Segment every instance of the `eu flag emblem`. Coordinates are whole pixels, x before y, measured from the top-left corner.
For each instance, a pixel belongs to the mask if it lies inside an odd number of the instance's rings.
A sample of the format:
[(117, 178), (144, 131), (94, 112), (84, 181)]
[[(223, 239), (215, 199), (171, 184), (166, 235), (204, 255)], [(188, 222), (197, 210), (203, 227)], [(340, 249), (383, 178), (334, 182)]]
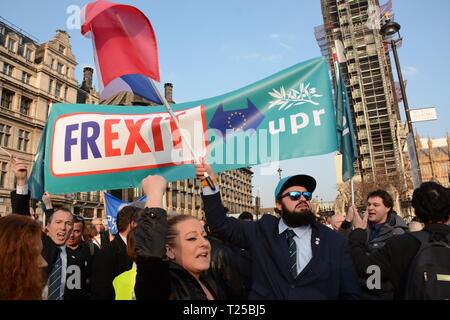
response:
[(247, 101), (248, 107), (244, 109), (241, 109), (229, 111), (223, 111), (223, 104), (219, 105), (212, 119), (209, 124), (210, 128), (213, 128), (219, 130), (225, 139), (227, 130), (232, 130), (236, 131), (241, 130), (246, 131), (249, 129), (256, 129), (260, 124), (264, 118), (264, 116), (248, 98)]

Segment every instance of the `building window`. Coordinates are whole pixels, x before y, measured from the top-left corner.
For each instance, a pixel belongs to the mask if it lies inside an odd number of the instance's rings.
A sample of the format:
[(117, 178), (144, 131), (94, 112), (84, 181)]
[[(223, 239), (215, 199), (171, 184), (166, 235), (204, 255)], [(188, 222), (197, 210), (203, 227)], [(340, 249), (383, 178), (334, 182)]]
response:
[(7, 47), (9, 51), (13, 51), (14, 52), (15, 41), (11, 39), (8, 39)]
[(86, 218), (93, 218), (94, 216), (94, 208), (84, 208), (83, 216)]
[(60, 83), (56, 82), (55, 91), (55, 95), (58, 97), (60, 97), (61, 93), (61, 89), (62, 85)]
[(63, 65), (61, 63), (57, 63), (57, 72), (62, 73)]
[(21, 102), (20, 109), (20, 113), (24, 115), (28, 115), (29, 114), (30, 106), (31, 106), (32, 100), (24, 97), (22, 97)]
[(1, 161), (0, 162), (0, 187), (4, 188), (5, 187), (5, 183), (7, 171), (6, 166), (7, 168), (7, 162)]
[(24, 130), (19, 129), (18, 142), (18, 150), (26, 152), (28, 148), (29, 140), (30, 133)]
[(31, 51), (28, 47), (25, 51), (25, 55), (24, 55), (27, 60), (31, 60)]
[(172, 207), (175, 208), (177, 207), (177, 193), (176, 191), (172, 191)]
[(188, 205), (188, 209), (191, 210), (193, 209), (193, 205), (192, 201), (193, 203), (192, 198), (192, 196), (189, 192), (187, 202), (188, 202), (187, 205)]
[(13, 67), (13, 66), (5, 62), (4, 61), (3, 68), (3, 73), (9, 76), (10, 76), (12, 75)]
[(25, 72), (22, 72), (22, 82), (26, 84), (29, 84), (30, 82), (31, 75)]
[(0, 124), (0, 145), (4, 147), (8, 147), (11, 133), (11, 127), (3, 124)]
[(201, 205), (202, 201), (201, 203), (201, 197), (199, 195), (195, 195), (195, 207), (196, 209), (200, 209)]
[(103, 216), (103, 209), (97, 209), (97, 218), (102, 218)]
[(65, 47), (63, 45), (59, 45), (59, 52), (63, 54), (64, 54), (65, 50)]
[(10, 91), (4, 89), (3, 88), (2, 93), (1, 107), (7, 109), (11, 109), (14, 93)]
[(166, 192), (164, 199), (165, 203), (164, 204), (164, 208), (166, 208), (166, 210), (169, 206), (170, 208), (169, 196), (168, 196), (170, 189), (168, 188), (167, 187)]
[(183, 209), (185, 209), (185, 194), (186, 193), (182, 192), (180, 194), (180, 207)]
[(68, 88), (66, 85), (64, 92), (64, 99), (67, 100)]
[(48, 91), (50, 94), (52, 92), (53, 82), (53, 80), (49, 80), (49, 84)]

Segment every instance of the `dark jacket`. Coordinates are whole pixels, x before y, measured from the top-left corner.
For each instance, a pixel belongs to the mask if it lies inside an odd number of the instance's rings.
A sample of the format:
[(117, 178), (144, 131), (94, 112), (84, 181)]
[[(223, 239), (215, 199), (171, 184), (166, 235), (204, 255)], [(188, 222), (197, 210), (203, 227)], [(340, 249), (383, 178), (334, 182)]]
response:
[(352, 230), (352, 222), (347, 222), (349, 221), (345, 220), (344, 221), (341, 225), (341, 226), (337, 232), (346, 238), (348, 238), (350, 233)]
[(92, 275), (91, 279), (92, 283), (92, 299), (97, 300), (115, 300), (115, 292), (112, 283), (115, 277), (126, 271), (131, 269), (133, 263), (126, 251), (126, 245), (118, 233), (113, 241), (112, 241), (98, 252), (94, 257)]
[(46, 261), (48, 265), (44, 270), (44, 271), (46, 278), (48, 278), (52, 269), (58, 258), (57, 255), (58, 255), (57, 250), (58, 247), (49, 236), (42, 232), (42, 234), (41, 238), (43, 246), (42, 255), (43, 257)]
[(242, 300), (247, 299), (247, 295), (240, 262), (240, 249), (228, 244), (212, 234), (208, 234), (208, 239), (211, 245), (211, 264), (210, 268), (207, 272), (216, 283), (224, 290), (226, 298), (230, 300)]
[(245, 291), (245, 296), (247, 300), (251, 291), (252, 283), (252, 258), (251, 253), (247, 250), (236, 247), (235, 246), (235, 250), (239, 251), (237, 253), (239, 256), (239, 268), (241, 275), (241, 277)]
[(249, 300), (262, 299), (354, 299), (359, 297), (359, 287), (357, 278), (351, 258), (349, 246), (347, 240), (331, 229), (316, 222), (312, 224), (311, 244), (313, 257), (301, 273), (294, 279), (289, 271), (288, 245), (285, 236), (278, 233), (279, 218), (269, 215), (265, 215), (259, 220), (255, 222), (241, 221), (227, 216), (221, 201), (220, 193), (208, 196), (202, 196), (208, 225), (224, 239), (244, 249), (248, 249), (252, 256), (252, 288)]
[[(366, 238), (367, 252), (370, 253), (380, 249), (384, 246), (389, 239), (396, 235), (404, 234), (408, 229), (406, 222), (393, 211), (388, 214), (386, 222), (384, 224), (374, 225), (369, 222), (366, 232)], [(392, 300), (394, 297), (395, 291), (393, 283), (386, 279), (383, 280), (381, 284), (381, 289), (368, 289), (365, 278), (360, 278), (359, 280), (361, 287), (362, 299), (369, 300)], [(371, 238), (371, 232), (373, 233)]]
[[(374, 251), (368, 255), (368, 249), (366, 245), (367, 237), (367, 232), (362, 229), (355, 229), (350, 235), (351, 247), (353, 260), (358, 274), (361, 278), (367, 278), (371, 275), (366, 272), (368, 267), (372, 265), (376, 265), (380, 267), (381, 281), (386, 280), (392, 283), (394, 287), (394, 299), (403, 299), (409, 268), (413, 259), (417, 253), (420, 246), (420, 242), (408, 233), (401, 235), (391, 237), (381, 249)], [(435, 232), (446, 235), (450, 233), (450, 227), (443, 224), (430, 224), (425, 227), (424, 230), (431, 233)]]
[[(80, 288), (70, 288), (66, 285), (70, 282), (70, 277), (75, 274), (73, 272), (70, 276), (68, 273), (67, 277), (64, 300), (89, 300), (91, 295), (91, 290), (90, 279), (92, 275), (92, 266), (94, 255), (99, 251), (98, 247), (91, 243), (87, 243), (83, 241), (81, 241), (77, 248), (73, 250), (72, 248), (66, 247), (67, 255), (67, 264), (68, 268), (73, 265), (79, 267), (81, 279), (80, 284)], [(91, 252), (90, 245), (92, 245), (93, 251), (91, 255)]]
[[(393, 212), (389, 213), (386, 221), (381, 227), (376, 235), (368, 244), (368, 250), (371, 251), (379, 249), (383, 247), (388, 239), (395, 235), (399, 235), (403, 234), (408, 231), (408, 227), (405, 221), (401, 217), (397, 215), (395, 211), (391, 211)], [(367, 232), (367, 240), (369, 240), (370, 232)], [(371, 229), (371, 225), (369, 221), (369, 230)]]
[(26, 195), (17, 194), (15, 189), (10, 193), (11, 199), (12, 213), (29, 216), (30, 214), (30, 192)]
[(100, 244), (102, 248), (106, 246), (109, 242), (110, 243), (109, 231), (105, 230), (101, 230), (100, 233)]
[[(137, 257), (137, 272), (135, 288), (135, 295), (138, 300), (206, 300), (207, 298), (203, 290), (197, 280), (185, 270), (177, 264), (167, 261), (165, 255), (165, 245), (167, 230), (167, 224), (166, 211), (159, 208), (146, 208), (144, 213), (138, 220), (135, 232), (136, 243), (135, 250)], [(216, 299), (222, 299), (223, 295), (217, 285), (207, 278), (206, 274), (202, 274), (200, 278), (202, 282)]]

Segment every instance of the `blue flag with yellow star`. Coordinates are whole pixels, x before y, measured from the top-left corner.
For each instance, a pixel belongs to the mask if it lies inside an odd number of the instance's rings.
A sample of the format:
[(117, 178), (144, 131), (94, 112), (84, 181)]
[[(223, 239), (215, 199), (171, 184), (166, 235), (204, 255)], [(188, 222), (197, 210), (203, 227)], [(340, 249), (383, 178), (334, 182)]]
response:
[[(54, 104), (44, 131), (39, 154), (31, 178), (37, 190), (44, 190), (53, 194), (129, 188), (140, 186), (141, 180), (148, 175), (163, 175), (169, 182), (195, 177), (193, 161), (197, 158), (204, 156), (217, 172), (302, 157), (330, 153), (337, 149), (336, 121), (327, 62), (321, 57), (300, 63), (255, 83), (226, 94), (198, 101), (175, 104), (171, 107), (181, 130), (163, 106), (135, 106), (131, 107), (121, 106), (70, 104)], [(40, 194), (34, 194), (35, 198), (40, 199)]]

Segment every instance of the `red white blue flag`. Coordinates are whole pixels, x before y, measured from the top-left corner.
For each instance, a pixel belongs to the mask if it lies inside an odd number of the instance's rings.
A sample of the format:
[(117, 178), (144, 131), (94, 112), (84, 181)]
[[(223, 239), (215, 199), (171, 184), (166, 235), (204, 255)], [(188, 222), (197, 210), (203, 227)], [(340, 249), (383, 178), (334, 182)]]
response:
[(92, 39), (94, 48), (94, 56), (102, 99), (106, 99), (122, 91), (129, 91), (157, 103), (162, 103), (151, 79), (160, 82), (156, 37), (150, 22), (143, 13), (134, 7), (101, 0), (86, 4), (81, 13), (82, 26), (80, 30), (82, 34)]

